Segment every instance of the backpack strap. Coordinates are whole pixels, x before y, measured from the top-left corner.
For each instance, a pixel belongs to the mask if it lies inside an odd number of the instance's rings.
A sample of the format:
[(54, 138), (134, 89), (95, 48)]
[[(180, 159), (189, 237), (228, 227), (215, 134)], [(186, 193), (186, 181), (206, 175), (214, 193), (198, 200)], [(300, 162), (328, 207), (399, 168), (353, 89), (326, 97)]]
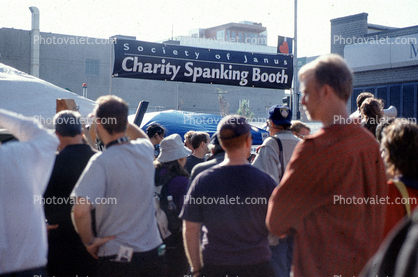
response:
[(281, 166), (281, 173), (280, 180), (283, 177), (284, 173), (285, 165), (284, 167), (283, 151), (283, 147), (280, 139), (276, 137), (274, 137), (276, 140), (278, 144), (280, 153), (279, 154), (279, 159)]
[(170, 172), (162, 176), (160, 176), (161, 167), (155, 170), (155, 196), (157, 196), (160, 200), (160, 205), (164, 207), (165, 206), (167, 205), (167, 198), (166, 200), (167, 194), (167, 187), (166, 185), (176, 176), (174, 173)]
[(399, 180), (393, 180), (393, 182), (401, 194), (403, 199), (405, 199), (405, 207), (407, 214), (408, 217), (411, 217), (411, 209), (409, 201), (409, 195), (406, 187), (404, 183)]

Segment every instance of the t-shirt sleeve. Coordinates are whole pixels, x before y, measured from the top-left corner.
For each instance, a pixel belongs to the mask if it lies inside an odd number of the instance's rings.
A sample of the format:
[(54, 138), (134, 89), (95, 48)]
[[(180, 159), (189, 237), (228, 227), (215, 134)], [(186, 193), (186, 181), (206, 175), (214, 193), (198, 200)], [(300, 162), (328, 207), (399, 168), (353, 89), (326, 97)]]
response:
[(90, 160), (79, 179), (72, 193), (71, 192), (71, 197), (81, 197), (85, 198), (91, 202), (95, 208), (97, 200), (105, 197), (106, 185), (106, 173), (103, 166), (100, 162), (100, 153), (98, 153), (90, 159)]
[(181, 219), (186, 220), (192, 222), (196, 222), (198, 223), (203, 222), (203, 218), (201, 206), (202, 204), (201, 202), (202, 196), (199, 192), (198, 186), (200, 178), (198, 176), (192, 183), (184, 199), (183, 206), (183, 207), (179, 216)]

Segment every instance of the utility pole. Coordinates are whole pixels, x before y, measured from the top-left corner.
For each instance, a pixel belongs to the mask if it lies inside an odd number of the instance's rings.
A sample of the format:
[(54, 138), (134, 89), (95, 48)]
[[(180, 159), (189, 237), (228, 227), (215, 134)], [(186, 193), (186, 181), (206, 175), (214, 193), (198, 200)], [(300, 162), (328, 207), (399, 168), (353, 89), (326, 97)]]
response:
[(298, 93), (299, 92), (298, 88), (298, 84), (297, 63), (297, 40), (298, 42), (297, 35), (297, 0), (294, 0), (294, 53), (293, 74), (293, 88), (291, 94), (291, 105), (293, 113), (292, 118), (294, 118), (295, 112), (295, 110), (297, 110), (296, 115), (296, 119), (300, 119), (299, 104), (298, 105), (299, 100)]

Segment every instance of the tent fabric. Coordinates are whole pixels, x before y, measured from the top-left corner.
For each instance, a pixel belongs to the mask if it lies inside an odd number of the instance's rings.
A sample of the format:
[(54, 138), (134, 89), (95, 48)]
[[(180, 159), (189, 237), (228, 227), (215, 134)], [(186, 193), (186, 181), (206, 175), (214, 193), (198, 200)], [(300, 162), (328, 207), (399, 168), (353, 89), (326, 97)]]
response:
[[(175, 133), (179, 134), (183, 138), (185, 133), (191, 130), (196, 131), (201, 131), (209, 133), (211, 136), (216, 132), (217, 126), (222, 117), (218, 115), (198, 113), (174, 110), (168, 110), (166, 111), (146, 113), (140, 127), (146, 132), (147, 127), (153, 123), (157, 123), (163, 126), (166, 130), (166, 136)], [(253, 141), (253, 145), (261, 145), (263, 141), (268, 135), (267, 131), (254, 127), (258, 131), (252, 131)], [(136, 115), (131, 115), (129, 118), (129, 122), (133, 122)]]
[(54, 85), (48, 82), (25, 73), (4, 64), (0, 63), (0, 107), (4, 109), (8, 110), (28, 116), (35, 116), (40, 119), (41, 123), (51, 128), (52, 126), (52, 119), (56, 113), (56, 98), (70, 99), (74, 99), (76, 104), (79, 108), (79, 111), (83, 117), (87, 117), (88, 114), (92, 112), (95, 106), (95, 102), (89, 99), (83, 97)]

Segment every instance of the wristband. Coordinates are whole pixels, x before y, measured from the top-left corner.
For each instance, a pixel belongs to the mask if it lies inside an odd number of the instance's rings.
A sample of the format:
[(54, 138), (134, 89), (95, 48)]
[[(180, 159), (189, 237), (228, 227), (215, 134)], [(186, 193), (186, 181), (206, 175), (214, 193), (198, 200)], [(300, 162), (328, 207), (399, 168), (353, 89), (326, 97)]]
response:
[(87, 247), (93, 244), (93, 243), (95, 239), (95, 237), (93, 236), (88, 244), (85, 244), (86, 248)]

